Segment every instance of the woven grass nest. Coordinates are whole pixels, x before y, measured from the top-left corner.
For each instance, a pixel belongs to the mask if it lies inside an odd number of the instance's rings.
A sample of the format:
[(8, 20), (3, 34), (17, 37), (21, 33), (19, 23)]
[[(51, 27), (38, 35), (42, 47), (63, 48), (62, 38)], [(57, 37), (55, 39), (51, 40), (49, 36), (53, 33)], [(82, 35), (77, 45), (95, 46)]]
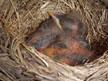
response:
[[(108, 1), (106, 0), (1, 0), (0, 5), (0, 81), (107, 81), (108, 79), (108, 57), (107, 53), (108, 45), (107, 40), (108, 42)], [(64, 14), (70, 11), (75, 10), (79, 11), (82, 16), (82, 21), (84, 24), (86, 28), (87, 32), (87, 37), (86, 37), (91, 46), (91, 48), (96, 50), (96, 51), (100, 53), (100, 54), (99, 58), (98, 58), (92, 62), (84, 64), (85, 65), (75, 66), (71, 66), (61, 63), (55, 62), (51, 59), (45, 55), (41, 54), (32, 47), (27, 46), (25, 43), (25, 38), (30, 34), (35, 31), (41, 22), (42, 22), (49, 17), (48, 13), (47, 12), (49, 11), (58, 14)]]

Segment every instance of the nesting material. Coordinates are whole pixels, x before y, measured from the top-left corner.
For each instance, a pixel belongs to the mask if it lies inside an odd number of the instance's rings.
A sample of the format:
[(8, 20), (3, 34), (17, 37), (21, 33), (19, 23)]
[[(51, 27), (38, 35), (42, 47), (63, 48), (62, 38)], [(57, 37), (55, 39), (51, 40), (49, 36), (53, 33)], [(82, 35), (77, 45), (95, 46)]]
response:
[[(0, 80), (3, 81), (36, 81), (34, 80), (43, 81), (94, 81), (100, 81), (104, 80), (107, 81), (108, 79), (105, 77), (107, 77), (108, 69), (107, 70), (108, 65), (107, 61), (108, 55), (107, 57), (107, 52), (108, 42), (107, 44), (108, 36), (107, 38), (108, 30), (108, 8), (107, 6), (108, 2), (105, 0), (22, 0), (1, 0), (0, 7), (0, 77), (1, 75)], [(49, 16), (47, 12), (52, 12), (58, 15), (59, 15), (65, 14), (73, 10), (74, 10), (78, 11), (81, 15), (82, 17), (81, 21), (85, 24), (84, 25), (86, 32), (86, 39), (88, 42), (92, 50), (96, 50), (100, 55), (104, 55), (100, 57), (93, 62), (92, 62), (88, 64), (88, 63), (82, 66), (76, 66), (72, 67), (67, 65), (63, 63), (54, 62), (53, 60), (46, 56), (42, 54), (32, 47), (26, 45), (25, 42), (26, 38), (31, 34), (37, 30), (39, 26), (45, 19), (49, 18)]]

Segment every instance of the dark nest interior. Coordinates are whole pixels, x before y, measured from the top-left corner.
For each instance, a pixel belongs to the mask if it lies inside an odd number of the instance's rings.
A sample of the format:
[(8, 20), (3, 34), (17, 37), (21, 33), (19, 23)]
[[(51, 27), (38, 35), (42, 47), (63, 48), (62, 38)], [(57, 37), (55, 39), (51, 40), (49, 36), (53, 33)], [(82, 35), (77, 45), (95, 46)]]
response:
[[(108, 1), (106, 0), (1, 0), (0, 3), (0, 81), (107, 81), (108, 79), (108, 51), (107, 53), (108, 45)], [(37, 30), (37, 29), (43, 21), (50, 17), (48, 13), (49, 11), (58, 15), (65, 14), (73, 10), (77, 11), (82, 15), (81, 20), (83, 23), (86, 30), (86, 39), (89, 43), (90, 44), (90, 48), (98, 53), (97, 58), (93, 61), (89, 63), (86, 63), (82, 65), (74, 66), (70, 66), (66, 64), (60, 62), (56, 62), (54, 61), (50, 58), (39, 52), (31, 46), (26, 45), (25, 41), (28, 36)]]

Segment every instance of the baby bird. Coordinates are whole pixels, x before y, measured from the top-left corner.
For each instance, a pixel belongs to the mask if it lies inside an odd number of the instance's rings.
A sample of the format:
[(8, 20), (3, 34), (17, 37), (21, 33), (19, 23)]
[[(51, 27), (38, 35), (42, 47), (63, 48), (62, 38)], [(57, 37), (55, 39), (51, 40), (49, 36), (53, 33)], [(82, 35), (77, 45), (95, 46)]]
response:
[[(58, 19), (63, 30), (64, 31), (61, 31), (56, 23), (56, 21), (53, 17), (48, 19), (44, 22), (43, 22), (37, 31), (31, 36), (30, 37), (28, 40), (29, 42), (26, 44), (35, 46), (35, 48), (46, 48), (47, 46), (55, 41), (55, 39), (58, 39), (56, 38), (60, 36), (58, 35), (65, 33), (63, 32), (67, 32), (68, 34), (73, 36), (73, 37), (78, 39), (79, 38), (83, 38), (84, 36), (83, 34), (84, 32), (83, 29), (84, 30), (82, 26), (82, 24), (78, 18), (76, 18), (76, 16), (72, 13), (68, 13), (70, 14), (59, 15), (55, 16), (52, 14), (56, 19)], [(71, 15), (74, 17), (69, 17), (69, 15)], [(83, 32), (81, 32), (82, 30), (83, 31)]]
[(47, 55), (53, 59), (57, 61), (57, 60), (72, 66), (75, 65), (82, 64), (86, 62), (89, 62), (95, 59), (96, 55), (94, 52), (94, 51), (89, 50), (86, 45), (87, 45), (87, 42), (83, 41), (83, 44), (82, 41), (80, 41), (76, 39), (70, 38), (70, 36), (66, 37), (64, 36), (63, 35), (64, 39), (57, 41), (49, 46), (49, 47), (44, 49), (40, 49), (40, 53), (41, 52)]
[(76, 15), (75, 13), (70, 13), (62, 15), (59, 15), (55, 16), (54, 14), (50, 13), (48, 14), (52, 17), (46, 20), (46, 21), (42, 23), (38, 30), (31, 36), (30, 37), (27, 41), (27, 45), (33, 46), (39, 51), (47, 55), (53, 59), (56, 60), (58, 60), (69, 65), (74, 65), (81, 64), (88, 60), (90, 61), (94, 59), (95, 57), (95, 56), (94, 52), (89, 50), (88, 48), (88, 44), (86, 40), (84, 39), (85, 37), (85, 31), (83, 27), (83, 25), (81, 21)]

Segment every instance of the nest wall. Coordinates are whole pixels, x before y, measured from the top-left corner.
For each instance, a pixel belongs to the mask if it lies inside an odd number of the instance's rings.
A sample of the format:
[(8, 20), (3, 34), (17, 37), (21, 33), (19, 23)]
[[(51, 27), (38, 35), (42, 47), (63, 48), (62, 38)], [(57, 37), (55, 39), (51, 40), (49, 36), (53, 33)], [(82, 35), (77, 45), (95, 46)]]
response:
[[(0, 75), (2, 76), (1, 80), (8, 81), (14, 81), (19, 80), (24, 81), (29, 80), (33, 81), (37, 80), (42, 81), (77, 81), (81, 80), (82, 81), (86, 79), (86, 80), (91, 81), (87, 77), (94, 73), (95, 72), (93, 69), (97, 68), (97, 67), (100, 62), (98, 59), (99, 63), (96, 60), (97, 65), (90, 69), (90, 67), (71, 67), (67, 65), (63, 64), (60, 64), (53, 61), (48, 57), (43, 55), (40, 55), (38, 51), (34, 51), (34, 48), (33, 48), (26, 46), (25, 42), (25, 38), (36, 30), (40, 23), (44, 21), (45, 19), (49, 18), (48, 11), (58, 14), (64, 14), (73, 10), (80, 12), (82, 20), (83, 23), (86, 30), (86, 34), (87, 34), (86, 38), (91, 46), (91, 48), (102, 54), (105, 52), (107, 55), (108, 41), (107, 43), (108, 37), (108, 5), (107, 7), (108, 1), (106, 0), (1, 0), (0, 7), (0, 54), (1, 52), (0, 59), (0, 69), (1, 71)], [(89, 70), (90, 70), (88, 74), (86, 75), (83, 73), (79, 71), (82, 70), (85, 72)], [(104, 67), (108, 64), (98, 67), (97, 72), (100, 67)], [(95, 79), (96, 79), (98, 75), (94, 75)], [(72, 75), (75, 74), (76, 76)], [(100, 74), (102, 73), (101, 71)]]

